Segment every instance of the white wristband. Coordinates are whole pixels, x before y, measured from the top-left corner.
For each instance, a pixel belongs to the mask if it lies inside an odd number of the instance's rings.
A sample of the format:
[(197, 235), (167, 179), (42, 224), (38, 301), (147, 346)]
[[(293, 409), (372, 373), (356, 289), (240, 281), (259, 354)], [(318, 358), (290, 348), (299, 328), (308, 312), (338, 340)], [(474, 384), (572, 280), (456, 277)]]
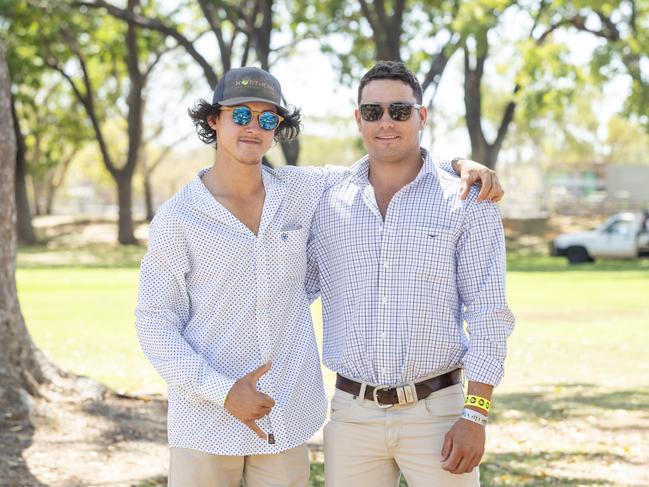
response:
[(481, 425), (486, 426), (488, 421), (488, 417), (476, 411), (469, 409), (464, 408), (461, 416), (462, 418)]

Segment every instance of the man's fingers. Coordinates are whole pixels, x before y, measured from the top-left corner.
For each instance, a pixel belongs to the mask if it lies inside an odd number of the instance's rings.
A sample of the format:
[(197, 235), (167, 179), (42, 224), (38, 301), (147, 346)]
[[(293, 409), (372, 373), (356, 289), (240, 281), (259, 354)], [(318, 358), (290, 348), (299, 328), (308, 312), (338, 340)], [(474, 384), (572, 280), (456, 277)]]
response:
[(250, 421), (244, 422), (244, 424), (257, 434), (262, 440), (266, 440), (267, 439), (267, 435), (265, 434), (263, 430), (262, 431), (253, 419), (252, 421)]
[(271, 369), (272, 364), (269, 362), (265, 364), (264, 364), (258, 368), (248, 374), (248, 375), (256, 381), (258, 380)]
[(483, 202), (488, 196), (492, 188), (493, 182), (492, 184), (491, 174), (487, 172), (484, 172), (481, 178), (482, 187), (478, 195), (478, 199)]
[(447, 433), (444, 440), (443, 446), (441, 451), (442, 461), (443, 462), (445, 462), (448, 458), (451, 452), (452, 448), (452, 437)]
[(461, 177), (460, 196), (461, 200), (465, 200), (468, 196), (471, 184), (469, 184), (468, 177)]
[(472, 463), (468, 456), (464, 456), (459, 463), (455, 469), (451, 471), (451, 473), (458, 474), (462, 474), (470, 472), (473, 468)]
[(462, 456), (459, 452), (459, 448), (452, 448), (450, 455), (446, 461), (441, 464), (442, 468), (447, 471), (452, 472), (456, 472), (458, 466), (462, 460)]
[(494, 203), (496, 203), (503, 199), (504, 193), (504, 191), (499, 183), (498, 184), (498, 194), (494, 200), (493, 199)]

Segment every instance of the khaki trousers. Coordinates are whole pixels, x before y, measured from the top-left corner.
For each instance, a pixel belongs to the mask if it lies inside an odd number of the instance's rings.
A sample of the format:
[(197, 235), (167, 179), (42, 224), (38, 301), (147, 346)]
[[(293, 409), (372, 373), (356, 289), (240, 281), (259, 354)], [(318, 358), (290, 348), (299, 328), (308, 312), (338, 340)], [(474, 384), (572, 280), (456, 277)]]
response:
[(214, 455), (194, 450), (181, 448), (171, 448), (168, 487), (240, 487), (242, 479), (244, 487), (306, 487), (310, 473), (308, 451), (306, 443), (297, 447), (277, 454), (241, 456)]
[(464, 391), (460, 383), (438, 391), (410, 406), (396, 406), (386, 409), (379, 408), (375, 403), (336, 389), (331, 406), (331, 419), (324, 427), (325, 473), (325, 486), (330, 487), (394, 487), (398, 485), (401, 472), (410, 487), (479, 487), (479, 472), (478, 468), (467, 474), (458, 475), (449, 473), (441, 468), (441, 451), (445, 435), (461, 415), (464, 404)]

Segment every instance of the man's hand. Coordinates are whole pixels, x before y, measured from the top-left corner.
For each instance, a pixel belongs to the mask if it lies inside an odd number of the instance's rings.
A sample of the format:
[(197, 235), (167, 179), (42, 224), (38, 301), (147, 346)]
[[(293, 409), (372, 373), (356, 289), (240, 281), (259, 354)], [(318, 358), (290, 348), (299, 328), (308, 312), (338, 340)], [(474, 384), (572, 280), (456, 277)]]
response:
[(442, 452), (442, 468), (447, 471), (454, 474), (461, 474), (470, 472), (479, 465), (484, 452), (486, 434), (485, 433), (485, 427), (465, 419), (459, 419), (448, 432), (445, 436)]
[(461, 159), (453, 162), (453, 169), (460, 175), (461, 183), (461, 187), (460, 198), (463, 200), (467, 198), (470, 188), (474, 184), (481, 184), (481, 189), (478, 196), (478, 200), (489, 200), (495, 203), (501, 200), (504, 194), (504, 191), (501, 186), (498, 178), (496, 172), (477, 162), (465, 159)]
[(257, 369), (237, 380), (230, 390), (225, 401), (224, 406), (227, 411), (256, 433), (261, 439), (265, 440), (267, 436), (254, 421), (267, 415), (275, 404), (275, 401), (269, 396), (258, 391), (257, 388), (257, 382), (263, 375), (269, 371), (271, 367), (271, 363), (266, 363)]

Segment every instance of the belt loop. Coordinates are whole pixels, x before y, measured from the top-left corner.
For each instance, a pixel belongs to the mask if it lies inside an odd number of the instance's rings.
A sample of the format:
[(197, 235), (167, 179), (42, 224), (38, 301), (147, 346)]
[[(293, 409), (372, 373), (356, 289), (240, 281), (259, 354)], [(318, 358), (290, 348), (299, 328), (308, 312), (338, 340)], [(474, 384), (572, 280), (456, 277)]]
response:
[(365, 394), (367, 385), (367, 383), (363, 382), (362, 381), (359, 393), (357, 397), (357, 401), (360, 403), (362, 403), (365, 398)]

